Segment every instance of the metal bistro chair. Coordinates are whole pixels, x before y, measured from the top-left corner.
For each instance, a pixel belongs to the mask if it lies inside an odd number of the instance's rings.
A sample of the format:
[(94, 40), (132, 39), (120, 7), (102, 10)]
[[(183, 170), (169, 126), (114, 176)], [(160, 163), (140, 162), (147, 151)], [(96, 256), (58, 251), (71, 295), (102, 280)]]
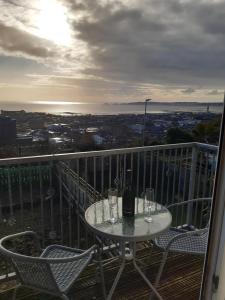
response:
[[(169, 252), (177, 252), (191, 254), (202, 255), (206, 254), (208, 237), (209, 211), (209, 206), (212, 198), (199, 198), (172, 204), (167, 207), (171, 212), (176, 224), (172, 227), (168, 231), (161, 235), (156, 238), (154, 242), (157, 246), (163, 250), (163, 255), (162, 259), (156, 279), (155, 283), (155, 287), (157, 287), (159, 283), (168, 255)], [(178, 223), (182, 224), (182, 220), (185, 215), (185, 210), (187, 213), (188, 205), (191, 205), (193, 208), (192, 220), (192, 224), (181, 225), (177, 225)], [(203, 220), (204, 218), (203, 213), (206, 208), (208, 211), (206, 215), (208, 219), (207, 221)], [(199, 217), (199, 204), (202, 211)], [(203, 224), (203, 228), (199, 229), (198, 227), (201, 227)], [(173, 212), (175, 212), (175, 216), (173, 216)], [(193, 205), (195, 205), (195, 210), (193, 206)], [(179, 209), (181, 210), (179, 214)], [(151, 294), (150, 300), (152, 296)]]
[[(16, 272), (17, 277), (21, 284), (15, 289), (13, 296), (15, 300), (18, 287), (23, 286), (60, 297), (65, 300), (69, 300), (68, 294), (73, 285), (83, 270), (94, 260), (94, 257), (97, 253), (97, 261), (100, 271), (103, 294), (104, 299), (105, 297), (105, 293), (104, 278), (102, 264), (97, 245), (93, 246), (87, 250), (83, 250), (57, 245), (48, 246), (44, 251), (42, 251), (40, 256), (28, 256), (8, 250), (5, 245), (11, 243), (19, 238), (26, 237), (32, 237), (33, 240), (38, 249), (41, 250), (38, 238), (36, 233), (32, 231), (28, 231), (19, 233), (4, 237), (0, 241), (0, 253), (9, 260), (10, 260)], [(23, 244), (23, 248), (27, 247)]]

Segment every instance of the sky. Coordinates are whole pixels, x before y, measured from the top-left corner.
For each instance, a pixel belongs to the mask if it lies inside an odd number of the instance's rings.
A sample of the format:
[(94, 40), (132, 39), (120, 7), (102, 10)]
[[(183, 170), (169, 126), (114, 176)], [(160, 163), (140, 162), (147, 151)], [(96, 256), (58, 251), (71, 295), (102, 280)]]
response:
[(85, 103), (106, 102), (120, 102), (141, 101), (149, 97), (156, 101), (222, 101), (224, 89), (225, 69), (225, 1), (218, 0), (38, 0), (0, 0), (0, 102), (33, 102), (54, 103), (58, 101)]

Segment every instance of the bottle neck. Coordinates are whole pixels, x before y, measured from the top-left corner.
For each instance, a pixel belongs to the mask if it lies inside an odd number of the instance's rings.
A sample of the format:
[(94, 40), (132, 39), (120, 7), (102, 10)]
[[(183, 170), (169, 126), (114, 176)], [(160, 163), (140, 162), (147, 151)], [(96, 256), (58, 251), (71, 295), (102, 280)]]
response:
[(127, 187), (131, 187), (132, 185), (132, 171), (130, 170), (128, 170), (126, 174), (126, 185)]

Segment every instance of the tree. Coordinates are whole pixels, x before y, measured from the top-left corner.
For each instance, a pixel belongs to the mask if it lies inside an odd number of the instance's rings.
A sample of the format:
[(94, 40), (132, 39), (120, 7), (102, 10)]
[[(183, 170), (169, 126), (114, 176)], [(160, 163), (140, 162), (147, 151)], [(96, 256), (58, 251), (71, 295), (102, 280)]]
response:
[(173, 127), (175, 128), (170, 128), (167, 132), (166, 138), (166, 142), (169, 144), (179, 143), (183, 143), (192, 142), (193, 140), (193, 136), (188, 132), (184, 130), (177, 127)]
[(220, 120), (219, 118), (212, 121), (205, 123), (199, 123), (193, 130), (193, 134), (195, 141), (199, 142), (208, 143), (215, 143), (217, 144), (219, 140), (220, 126)]

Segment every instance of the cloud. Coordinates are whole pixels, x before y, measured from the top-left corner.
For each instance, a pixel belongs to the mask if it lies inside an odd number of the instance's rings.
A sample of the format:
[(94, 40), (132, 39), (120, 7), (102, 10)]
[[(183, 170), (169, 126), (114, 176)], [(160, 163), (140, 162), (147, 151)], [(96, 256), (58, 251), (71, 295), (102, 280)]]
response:
[(191, 88), (186, 88), (188, 89), (182, 90), (183, 95), (184, 94), (191, 94), (195, 93), (195, 89)]
[(225, 73), (225, 37), (224, 24), (225, 10), (224, 1), (200, 0), (141, 0), (56, 0), (65, 6), (67, 10), (67, 20), (70, 26), (72, 34), (72, 42), (69, 47), (57, 46), (54, 43), (34, 35), (37, 17), (40, 12), (39, 1), (31, 1), (0, 0), (0, 5), (2, 20), (0, 24), (0, 47), (5, 55), (28, 57), (50, 67), (51, 71), (48, 77), (41, 76), (29, 79), (40, 85), (63, 86), (71, 90), (72, 87), (97, 96), (101, 99), (110, 94), (110, 98), (122, 96), (143, 98), (153, 90), (156, 96), (161, 90), (161, 95), (165, 94), (186, 98), (191, 97), (194, 92), (199, 96), (218, 96), (217, 92), (223, 88)]
[[(75, 14), (78, 5), (86, 17), (73, 22), (73, 27), (77, 37), (87, 44), (96, 67), (87, 69), (85, 73), (90, 73), (100, 76), (127, 81), (137, 81), (164, 84), (168, 83), (173, 84), (199, 85), (216, 87), (221, 85), (225, 74), (225, 58), (223, 54), (225, 43), (222, 37), (214, 35), (213, 23), (217, 23), (217, 33), (223, 32), (223, 26), (217, 20), (220, 9), (224, 10), (219, 2), (203, 1), (182, 1), (176, 0), (166, 1), (162, 0), (142, 1), (133, 1), (133, 7), (128, 7), (124, 2), (111, 2), (85, 0), (87, 1), (74, 1), (71, 10)], [(214, 15), (210, 17), (211, 21), (206, 21), (211, 7)]]
[(211, 95), (215, 96), (213, 95), (219, 95), (223, 94), (223, 91), (216, 90), (212, 90), (210, 91), (206, 94)]
[(41, 39), (38, 38), (24, 31), (8, 26), (7, 26), (2, 23), (0, 23), (0, 47), (1, 47), (3, 51), (10, 53), (21, 53), (33, 57), (45, 58), (54, 56), (54, 52), (46, 47), (41, 45)]

